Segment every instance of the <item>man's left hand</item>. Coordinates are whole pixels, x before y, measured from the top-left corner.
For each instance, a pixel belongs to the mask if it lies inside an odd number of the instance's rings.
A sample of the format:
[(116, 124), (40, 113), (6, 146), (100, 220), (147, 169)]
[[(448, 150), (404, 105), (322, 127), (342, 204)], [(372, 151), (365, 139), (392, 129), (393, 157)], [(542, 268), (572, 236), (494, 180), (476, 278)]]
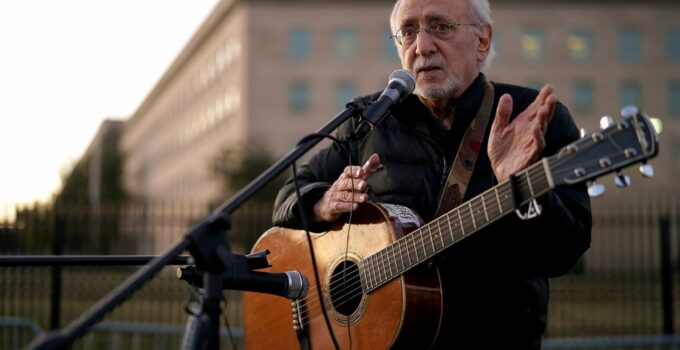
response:
[(508, 94), (501, 96), (498, 104), (496, 116), (491, 128), (488, 146), (488, 153), (495, 175), (499, 182), (507, 180), (509, 176), (522, 170), (536, 161), (539, 155), (545, 146), (545, 133), (556, 107), (557, 99), (553, 94), (553, 89), (551, 85), (545, 85), (531, 105), (510, 122), (513, 103), (512, 97)]

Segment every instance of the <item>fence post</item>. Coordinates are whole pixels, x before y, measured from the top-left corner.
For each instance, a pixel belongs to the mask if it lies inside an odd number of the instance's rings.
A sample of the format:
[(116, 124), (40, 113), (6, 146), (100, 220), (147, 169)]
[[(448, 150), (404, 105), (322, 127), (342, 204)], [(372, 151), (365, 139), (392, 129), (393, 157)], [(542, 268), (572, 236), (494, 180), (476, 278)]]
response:
[[(60, 328), (61, 295), (62, 289), (61, 266), (53, 266), (51, 269), (51, 280), (50, 325), (50, 329), (54, 330)], [(55, 255), (61, 255), (63, 252), (64, 238), (65, 220), (64, 216), (60, 213), (58, 208), (55, 208), (54, 219), (54, 237), (52, 247), (52, 253)]]
[(660, 228), (661, 259), (662, 297), (663, 319), (663, 334), (674, 334), (673, 296), (672, 267), (671, 258), (671, 251), (670, 228), (669, 219), (668, 215), (662, 215), (659, 222)]

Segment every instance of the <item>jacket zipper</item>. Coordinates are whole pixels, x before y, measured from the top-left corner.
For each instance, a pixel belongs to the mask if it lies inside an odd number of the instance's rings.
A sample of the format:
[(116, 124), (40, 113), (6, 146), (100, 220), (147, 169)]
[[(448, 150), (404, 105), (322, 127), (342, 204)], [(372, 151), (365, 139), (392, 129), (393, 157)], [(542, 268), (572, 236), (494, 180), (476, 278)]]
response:
[(446, 159), (446, 154), (439, 144), (435, 142), (432, 138), (418, 131), (412, 130), (411, 132), (421, 137), (433, 145), (439, 152), (441, 156), (443, 168), (442, 169), (442, 176), (440, 182), (440, 186), (437, 197), (436, 196), (434, 205), (438, 207), (439, 201), (444, 191), (446, 182), (448, 178), (449, 171), (448, 170), (448, 163)]

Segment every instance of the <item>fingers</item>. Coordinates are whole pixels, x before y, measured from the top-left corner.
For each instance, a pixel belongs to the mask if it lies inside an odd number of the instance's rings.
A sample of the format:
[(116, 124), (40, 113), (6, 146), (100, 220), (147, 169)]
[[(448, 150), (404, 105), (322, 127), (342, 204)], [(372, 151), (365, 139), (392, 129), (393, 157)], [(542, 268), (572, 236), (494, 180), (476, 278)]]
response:
[(382, 164), (380, 163), (381, 161), (379, 155), (375, 153), (373, 153), (366, 162), (362, 168), (363, 172), (364, 178), (368, 177), (370, 174), (374, 173), (382, 168)]
[(503, 130), (509, 123), (510, 117), (512, 112), (513, 102), (512, 97), (508, 94), (503, 94), (499, 100), (497, 108), (496, 116), (494, 122), (492, 126), (492, 130), (498, 129), (499, 130)]
[(368, 195), (364, 192), (368, 189), (368, 185), (365, 179), (372, 174), (382, 168), (378, 154), (373, 153), (363, 166), (347, 166), (339, 177), (326, 192), (321, 200), (316, 203), (314, 207), (314, 212), (316, 220), (330, 221), (334, 221), (338, 219), (340, 215), (356, 210), (360, 203), (368, 202)]
[(546, 102), (547, 98), (553, 94), (553, 89), (552, 85), (548, 84), (545, 84), (541, 89), (535, 101), (538, 105), (539, 106), (543, 106)]
[(352, 178), (357, 179), (365, 179), (369, 176), (382, 168), (379, 155), (375, 153), (373, 153), (366, 162), (363, 166), (347, 166), (344, 170), (340, 177), (342, 179), (348, 179)]

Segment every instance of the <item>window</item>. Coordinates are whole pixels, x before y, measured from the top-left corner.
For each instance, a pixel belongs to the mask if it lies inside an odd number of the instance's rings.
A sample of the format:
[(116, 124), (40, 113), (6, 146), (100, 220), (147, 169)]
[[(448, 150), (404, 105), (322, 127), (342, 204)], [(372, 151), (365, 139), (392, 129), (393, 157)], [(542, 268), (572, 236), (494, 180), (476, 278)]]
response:
[(383, 49), (383, 58), (390, 60), (395, 60), (399, 58), (397, 48), (394, 39), (390, 38), (391, 32), (387, 29), (383, 34), (381, 38), (382, 45)]
[(311, 33), (306, 29), (298, 28), (290, 31), (289, 34), (289, 57), (295, 60), (300, 60), (308, 58), (311, 56)]
[(303, 113), (307, 111), (309, 107), (310, 99), (310, 95), (309, 86), (307, 82), (299, 81), (297, 82), (293, 82), (289, 87), (289, 107), (292, 112), (299, 113)]
[(353, 58), (357, 56), (358, 48), (358, 35), (356, 31), (349, 29), (340, 29), (335, 32), (334, 41), (334, 53), (337, 58), (344, 59), (349, 59)]
[(619, 31), (618, 37), (618, 41), (619, 57), (622, 62), (627, 63), (634, 63), (639, 61), (641, 56), (641, 40), (640, 33), (636, 30), (624, 29)]
[(590, 31), (580, 30), (575, 30), (570, 33), (567, 39), (567, 44), (570, 56), (574, 61), (581, 62), (590, 61), (592, 58), (593, 45), (592, 38), (592, 34)]
[(632, 105), (640, 108), (642, 104), (642, 98), (641, 87), (637, 82), (633, 81), (625, 81), (620, 85), (619, 97), (620, 107)]
[(666, 32), (666, 48), (667, 58), (671, 61), (676, 62), (680, 62), (680, 28), (676, 28), (678, 29), (673, 29)]
[(336, 85), (335, 94), (335, 104), (337, 110), (343, 109), (348, 102), (356, 97), (354, 85), (350, 83), (346, 82), (342, 82)]
[(680, 81), (673, 81), (669, 83), (667, 93), (667, 105), (668, 113), (675, 116), (680, 116)]
[(545, 59), (546, 51), (546, 41), (545, 32), (542, 30), (529, 30), (524, 33), (521, 37), (521, 46), (524, 57), (530, 61), (535, 62), (543, 61)]
[(574, 109), (578, 112), (585, 112), (589, 111), (593, 108), (594, 100), (594, 96), (593, 87), (591, 83), (587, 82), (578, 82), (574, 84), (572, 91), (572, 102)]

